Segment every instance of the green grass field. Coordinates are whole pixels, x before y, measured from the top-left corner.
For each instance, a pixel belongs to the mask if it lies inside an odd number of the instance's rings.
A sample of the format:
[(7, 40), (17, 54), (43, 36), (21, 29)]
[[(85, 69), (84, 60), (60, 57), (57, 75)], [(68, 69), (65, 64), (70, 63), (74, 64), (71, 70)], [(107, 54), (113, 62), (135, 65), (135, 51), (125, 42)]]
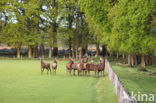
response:
[[(117, 98), (114, 92), (114, 90), (112, 84), (111, 85), (105, 70), (105, 77), (97, 78), (95, 78), (92, 73), (92, 76), (87, 77), (81, 76), (80, 77), (76, 76), (67, 76), (66, 73), (65, 65), (68, 61), (60, 61), (58, 64), (57, 72), (56, 76), (52, 75), (47, 75), (45, 70), (44, 75), (41, 75), (40, 68), (40, 61), (38, 60), (0, 60), (0, 103), (117, 103)], [(53, 62), (51, 61), (47, 61), (51, 63)]]
[[(147, 68), (146, 69), (150, 72), (145, 72), (137, 70), (140, 68), (139, 66), (132, 68), (125, 66), (120, 66), (115, 63), (111, 63), (112, 67), (115, 71), (119, 77), (121, 81), (124, 85), (124, 86), (128, 91), (131, 94), (132, 91), (137, 94), (148, 94), (149, 97), (149, 94), (154, 94), (155, 96), (155, 100), (156, 98), (156, 75), (152, 75), (150, 74), (152, 70), (153, 71), (156, 70), (156, 67), (152, 66), (147, 66)], [(154, 102), (150, 102), (144, 101), (145, 102), (140, 102), (143, 103), (152, 103)], [(145, 98), (143, 99), (145, 100)]]

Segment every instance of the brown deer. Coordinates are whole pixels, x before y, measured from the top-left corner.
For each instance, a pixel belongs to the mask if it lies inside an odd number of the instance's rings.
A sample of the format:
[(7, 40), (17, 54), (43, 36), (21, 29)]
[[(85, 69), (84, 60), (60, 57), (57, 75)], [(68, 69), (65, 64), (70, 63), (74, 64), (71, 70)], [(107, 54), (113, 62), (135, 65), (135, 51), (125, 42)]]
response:
[(57, 64), (58, 60), (55, 58), (53, 63), (52, 64), (52, 73), (56, 75)]
[[(84, 74), (84, 72), (86, 68), (85, 67), (88, 61), (88, 57), (86, 56), (84, 56), (81, 60), (81, 61), (82, 62), (78, 63), (77, 67), (78, 65), (77, 69), (78, 71), (78, 75), (80, 75), (80, 72), (83, 71), (83, 76)], [(85, 74), (86, 76), (86, 71)]]
[(75, 71), (77, 70), (78, 71), (78, 75), (80, 75), (81, 68), (80, 67), (80, 63), (75, 63), (72, 65), (73, 73), (74, 77), (75, 75)]
[(41, 74), (43, 74), (45, 68), (46, 70), (47, 68), (47, 75), (50, 70), (51, 73), (50, 64), (51, 63), (44, 63), (43, 59), (44, 58), (40, 57), (41, 67)]
[(91, 59), (91, 63), (88, 63), (84, 64), (85, 72), (85, 76), (88, 72), (88, 75), (90, 75), (90, 71), (94, 71), (94, 59)]
[(99, 65), (100, 65), (99, 69), (101, 72), (101, 77), (103, 75), (104, 76), (105, 63), (105, 59), (101, 57), (100, 56)]
[(99, 62), (99, 63), (95, 68), (94, 66), (95, 77), (97, 72), (98, 74), (98, 78), (99, 76), (100, 71), (101, 72), (101, 76), (104, 76), (105, 63), (105, 58), (104, 60), (101, 56)]
[(88, 61), (88, 57), (87, 56), (83, 56), (83, 58), (81, 60), (82, 63), (87, 63)]
[(74, 59), (70, 58), (70, 62), (66, 64), (66, 70), (68, 75), (71, 74), (72, 68), (73, 63), (74, 65)]

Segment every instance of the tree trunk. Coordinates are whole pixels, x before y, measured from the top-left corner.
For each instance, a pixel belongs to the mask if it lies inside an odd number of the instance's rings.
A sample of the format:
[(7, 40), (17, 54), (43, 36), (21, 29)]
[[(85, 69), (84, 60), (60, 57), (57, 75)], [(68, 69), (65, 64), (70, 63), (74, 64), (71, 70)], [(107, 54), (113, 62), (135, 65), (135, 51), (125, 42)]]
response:
[(76, 45), (76, 60), (78, 57), (78, 47)]
[(31, 58), (32, 58), (32, 49), (29, 45), (28, 50), (28, 57)]
[(33, 57), (37, 57), (37, 47), (36, 47), (34, 48), (33, 49)]
[(145, 69), (145, 56), (143, 55), (141, 55), (141, 68)]
[(125, 64), (129, 64), (128, 61), (128, 55), (126, 55), (125, 60)]
[(131, 55), (129, 53), (128, 56), (128, 64), (131, 68), (132, 64), (131, 59)]
[(20, 47), (17, 47), (17, 58), (20, 58)]
[(156, 56), (153, 55), (152, 58), (152, 65), (156, 65)]
[(72, 45), (72, 56), (74, 59), (75, 55), (75, 47), (73, 43)]
[(69, 58), (70, 58), (72, 53), (71, 52), (71, 44), (69, 44)]
[(107, 55), (107, 50), (105, 45), (102, 45), (102, 50), (101, 54), (103, 57)]
[(98, 42), (96, 45), (96, 55), (99, 56), (100, 51), (99, 44)]
[(57, 25), (57, 19), (56, 18), (57, 18), (58, 14), (58, 2), (57, 4), (56, 0), (53, 0), (53, 5), (52, 5), (55, 10), (54, 12), (55, 16), (57, 17), (55, 18), (53, 18), (52, 25), (52, 31), (53, 45), (53, 56), (58, 56), (58, 52), (57, 41), (57, 29), (58, 25), (57, 27), (58, 23)]
[(117, 53), (117, 60), (119, 57), (119, 53)]
[(149, 64), (148, 60), (148, 56), (145, 56), (145, 64)]
[(52, 56), (52, 45), (50, 45), (49, 50), (49, 58), (53, 57)]
[(131, 55), (131, 65), (132, 67), (136, 64), (135, 63), (134, 55)]
[(122, 56), (123, 60), (125, 57), (124, 53)]
[(82, 58), (84, 54), (84, 49), (81, 45), (80, 54), (80, 58)]
[(85, 51), (84, 47), (84, 43), (82, 39), (81, 48), (80, 57), (82, 58), (84, 55), (84, 51)]
[(85, 48), (85, 53), (83, 53), (88, 55), (88, 45), (86, 45)]
[(45, 45), (41, 44), (40, 49), (40, 54), (43, 58), (44, 56), (44, 46)]
[(53, 51), (53, 55), (54, 57), (58, 56), (58, 47), (54, 47)]
[(138, 56), (134, 55), (135, 65), (137, 65), (138, 64), (137, 57)]

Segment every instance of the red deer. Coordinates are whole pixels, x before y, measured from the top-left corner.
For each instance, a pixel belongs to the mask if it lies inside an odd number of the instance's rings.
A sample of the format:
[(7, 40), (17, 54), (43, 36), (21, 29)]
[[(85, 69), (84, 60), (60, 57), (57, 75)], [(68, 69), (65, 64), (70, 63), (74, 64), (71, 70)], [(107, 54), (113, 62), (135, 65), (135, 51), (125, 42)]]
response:
[(50, 64), (51, 63), (45, 63), (44, 64), (43, 59), (44, 58), (40, 57), (41, 67), (41, 74), (43, 74), (45, 68), (46, 70), (47, 68), (47, 75), (50, 70), (51, 73)]
[(101, 77), (102, 75), (102, 73), (104, 77), (104, 75), (105, 63), (105, 59), (101, 57), (100, 56), (100, 61), (99, 61), (101, 73)]
[(86, 71), (86, 73), (87, 71), (90, 76), (90, 71), (94, 71), (96, 77), (96, 73), (98, 73), (98, 78), (99, 76), (100, 71), (101, 73), (101, 77), (102, 75), (102, 71), (104, 76), (104, 74), (105, 62), (103, 58), (100, 58), (99, 62), (100, 63), (96, 65), (95, 66), (94, 61), (92, 58), (91, 63), (90, 65), (89, 63), (85, 65)]
[(52, 72), (56, 75), (57, 64), (58, 60), (55, 58), (53, 63), (52, 64)]
[(69, 63), (66, 64), (66, 68), (67, 74), (71, 74), (72, 68), (73, 63), (74, 65), (74, 60), (71, 58)]
[(105, 63), (105, 60), (101, 57), (100, 56), (99, 65), (98, 63), (98, 68), (95, 67), (94, 69), (95, 75), (96, 77), (96, 72), (98, 72), (98, 78), (99, 76), (100, 71), (101, 73), (101, 77), (103, 75), (104, 76)]
[(90, 75), (90, 71), (94, 71), (94, 59), (91, 59), (91, 63), (87, 63), (84, 65), (85, 71), (85, 76), (87, 73), (88, 71), (88, 75)]
[(86, 68), (87, 63), (80, 63), (78, 67), (79, 69), (79, 74), (82, 70), (83, 72), (83, 76), (85, 71), (85, 76), (86, 76), (86, 74), (85, 70), (86, 70), (85, 66)]
[(88, 57), (86, 56), (84, 56), (81, 60), (82, 63), (87, 63), (88, 61)]
[(73, 71), (73, 75), (75, 75), (75, 71), (77, 70), (78, 71), (78, 75), (80, 75), (81, 68), (80, 67), (80, 63), (74, 63), (72, 66)]
[[(78, 68), (78, 73), (79, 75), (82, 70), (83, 72), (83, 76), (84, 74), (84, 72), (86, 68), (85, 67), (88, 61), (88, 57), (86, 56), (85, 56), (81, 59), (81, 63), (79, 63)], [(85, 74), (86, 76), (86, 71)]]

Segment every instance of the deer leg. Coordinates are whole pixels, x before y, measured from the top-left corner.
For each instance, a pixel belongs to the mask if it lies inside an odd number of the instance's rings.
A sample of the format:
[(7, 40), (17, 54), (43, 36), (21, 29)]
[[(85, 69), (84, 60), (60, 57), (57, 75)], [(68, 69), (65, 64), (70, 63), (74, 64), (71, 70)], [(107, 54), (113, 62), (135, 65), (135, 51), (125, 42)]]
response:
[(50, 75), (51, 73), (51, 68), (49, 67)]
[(71, 74), (71, 70), (69, 68), (67, 71), (68, 76), (69, 75)]
[(87, 75), (87, 71), (85, 69), (85, 77)]
[(69, 70), (67, 68), (66, 70), (66, 74), (68, 75), (69, 74)]
[(79, 77), (79, 70), (77, 70), (78, 74)]
[(79, 75), (80, 76), (81, 71), (79, 70), (78, 69)]
[(48, 74), (49, 68), (48, 70), (47, 68), (47, 76)]
[(42, 68), (42, 75), (44, 71), (44, 68)]
[(98, 79), (99, 77), (99, 70), (98, 72)]
[(90, 77), (90, 71), (89, 69), (88, 74)]
[(73, 74), (75, 77), (75, 69), (73, 69)]
[(69, 74), (70, 75), (71, 75), (71, 71), (70, 68), (68, 72)]
[(95, 78), (96, 76), (96, 70), (95, 72)]
[(66, 74), (68, 74), (68, 70), (66, 68)]
[(41, 68), (41, 76), (43, 73), (43, 68)]
[(101, 77), (102, 75), (102, 70), (101, 72)]
[(52, 73), (53, 72), (52, 74), (54, 74), (54, 69), (53, 69)]

